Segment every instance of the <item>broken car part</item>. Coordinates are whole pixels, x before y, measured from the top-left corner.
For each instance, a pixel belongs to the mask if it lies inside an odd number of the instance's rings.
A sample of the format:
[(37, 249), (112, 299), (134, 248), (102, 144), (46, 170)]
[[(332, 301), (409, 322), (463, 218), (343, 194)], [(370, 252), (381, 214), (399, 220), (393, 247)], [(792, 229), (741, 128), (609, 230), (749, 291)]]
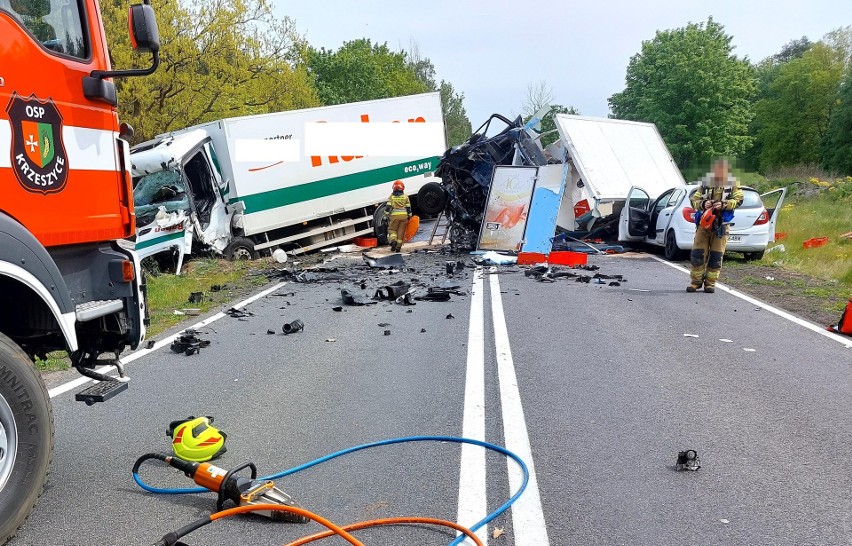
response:
[(290, 334), (295, 333), (300, 331), (304, 329), (304, 324), (301, 320), (297, 319), (289, 323), (285, 323), (282, 328), (284, 334)]
[(198, 337), (199, 332), (193, 329), (187, 329), (173, 341), (170, 347), (173, 352), (178, 353), (185, 353), (187, 356), (199, 353), (201, 349), (210, 345), (210, 340), (204, 340)]
[(679, 451), (677, 458), (675, 468), (678, 471), (684, 470), (691, 471), (697, 471), (700, 467), (700, 461), (696, 450), (691, 450)]
[(362, 254), (364, 260), (370, 268), (376, 268), (388, 269), (396, 267), (403, 267), (405, 263), (403, 256), (398, 253), (391, 254), (387, 256), (377, 257), (371, 256), (366, 253)]
[(377, 302), (365, 297), (353, 294), (349, 289), (341, 289), (341, 295), (344, 305), (354, 306), (373, 305), (379, 303)]

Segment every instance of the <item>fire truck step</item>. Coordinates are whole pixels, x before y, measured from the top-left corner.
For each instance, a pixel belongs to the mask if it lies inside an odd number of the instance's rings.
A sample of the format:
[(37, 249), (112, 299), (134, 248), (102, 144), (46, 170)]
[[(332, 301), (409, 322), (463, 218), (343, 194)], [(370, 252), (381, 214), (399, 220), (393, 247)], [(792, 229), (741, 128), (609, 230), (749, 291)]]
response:
[(79, 322), (86, 322), (121, 310), (124, 306), (123, 302), (119, 299), (113, 300), (99, 300), (83, 303), (76, 306), (76, 317)]
[(75, 395), (75, 400), (84, 402), (90, 406), (99, 402), (105, 402), (119, 393), (128, 389), (128, 383), (123, 381), (104, 381), (93, 384)]

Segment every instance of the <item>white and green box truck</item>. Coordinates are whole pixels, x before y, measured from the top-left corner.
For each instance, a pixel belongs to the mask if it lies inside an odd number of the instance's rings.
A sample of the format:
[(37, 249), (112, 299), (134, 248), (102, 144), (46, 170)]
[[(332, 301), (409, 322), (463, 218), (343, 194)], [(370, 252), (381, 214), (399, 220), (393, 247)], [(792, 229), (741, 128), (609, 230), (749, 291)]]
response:
[[(407, 193), (415, 197), (439, 188), (432, 174), (447, 145), (439, 92), (220, 120), (166, 134), (132, 148), (131, 157), (137, 224), (136, 251), (144, 257), (168, 250), (178, 253), (178, 273), (184, 256), (195, 246), (208, 247), (230, 259), (253, 258), (278, 248), (296, 254), (347, 241), (359, 236), (372, 234), (394, 180), (403, 180)], [(358, 155), (358, 150), (376, 150), (376, 146), (354, 145), (352, 155), (308, 155), (311, 150), (328, 150), (318, 139), (337, 128), (347, 135), (372, 137), (374, 130), (386, 130), (384, 136), (413, 135), (398, 146), (390, 146), (388, 155), (373, 152)]]

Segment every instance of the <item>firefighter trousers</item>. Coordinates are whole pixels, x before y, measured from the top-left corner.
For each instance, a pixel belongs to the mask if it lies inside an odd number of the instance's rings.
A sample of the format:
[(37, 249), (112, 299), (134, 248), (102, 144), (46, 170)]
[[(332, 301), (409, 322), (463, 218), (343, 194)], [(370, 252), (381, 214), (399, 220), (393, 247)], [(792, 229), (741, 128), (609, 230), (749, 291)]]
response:
[(408, 219), (407, 215), (401, 215), (391, 214), (389, 219), (388, 234), (388, 239), (391, 244), (396, 242), (398, 246), (401, 246), (404, 241), (405, 232), (408, 225)]
[(724, 234), (720, 236), (713, 230), (708, 230), (697, 226), (692, 250), (690, 255), (691, 269), (690, 274), (692, 286), (699, 288), (703, 285), (710, 288), (714, 287), (720, 275), (724, 253), (726, 247), (728, 226), (725, 226)]

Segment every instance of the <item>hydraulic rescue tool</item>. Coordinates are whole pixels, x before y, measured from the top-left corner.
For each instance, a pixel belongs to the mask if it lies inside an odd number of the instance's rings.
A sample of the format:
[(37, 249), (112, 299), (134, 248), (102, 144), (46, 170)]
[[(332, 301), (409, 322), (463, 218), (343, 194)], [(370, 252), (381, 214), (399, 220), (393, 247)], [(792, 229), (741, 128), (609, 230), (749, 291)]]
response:
[[(148, 458), (156, 458), (164, 461), (169, 465), (183, 472), (198, 485), (218, 494), (217, 511), (222, 511), (226, 501), (231, 500), (238, 506), (273, 505), (297, 507), (301, 508), (290, 496), (276, 486), (273, 480), (257, 480), (257, 469), (253, 462), (245, 462), (229, 470), (226, 470), (208, 463), (191, 462), (172, 456), (164, 456), (157, 454), (150, 454), (138, 459), (134, 472), (138, 472), (138, 466)], [(270, 518), (275, 521), (298, 523), (306, 523), (310, 521), (307, 517), (289, 512), (269, 510), (259, 510), (253, 512)], [(240, 471), (247, 468), (251, 470), (251, 479), (235, 475)]]

